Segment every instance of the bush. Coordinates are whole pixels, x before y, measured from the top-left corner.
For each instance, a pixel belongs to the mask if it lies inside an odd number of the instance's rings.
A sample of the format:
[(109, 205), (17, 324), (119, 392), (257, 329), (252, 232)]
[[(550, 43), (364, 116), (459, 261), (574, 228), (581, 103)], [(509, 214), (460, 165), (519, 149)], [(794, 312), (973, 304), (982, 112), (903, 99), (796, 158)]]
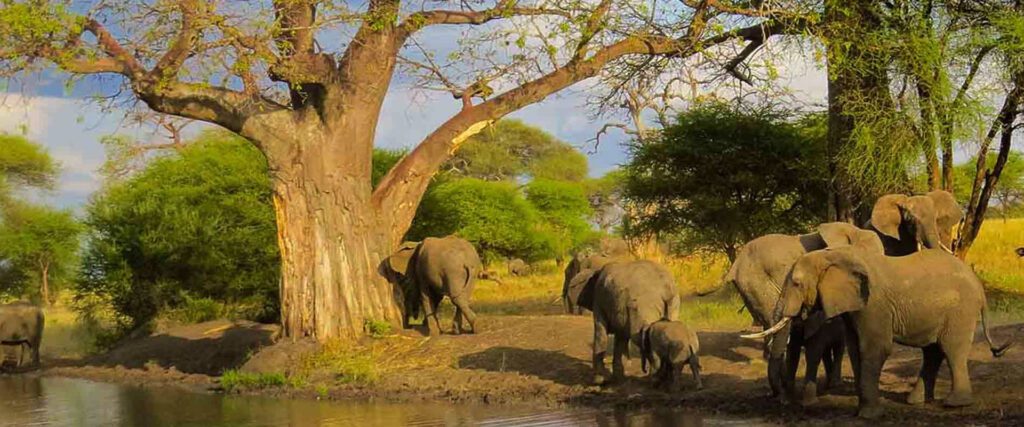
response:
[(248, 373), (235, 370), (228, 370), (223, 373), (220, 379), (221, 387), (227, 392), (232, 392), (244, 389), (261, 389), (284, 386), (288, 383), (287, 377), (281, 373), (268, 373), (264, 374)]
[(514, 184), (507, 182), (489, 182), (472, 178), (467, 178), (440, 183), (431, 191), (426, 194), (417, 212), (416, 219), (407, 236), (408, 240), (421, 240), (426, 237), (456, 234), (473, 243), (486, 261), (501, 257), (517, 257), (530, 261), (555, 256), (552, 244), (555, 238), (550, 231), (543, 228), (543, 222), (538, 210), (523, 198)]
[(264, 301), (254, 320), (277, 319), (279, 267), (275, 220), (271, 202), (271, 189), (265, 159), (251, 144), (234, 135), (223, 132), (206, 132), (176, 156), (160, 158), (143, 171), (123, 182), (115, 183), (104, 189), (87, 208), (88, 241), (82, 263), (78, 291), (83, 297), (92, 296), (109, 303), (125, 322), (122, 329), (135, 329), (152, 319), (162, 310), (183, 308), (182, 316), (189, 319), (206, 319), (218, 310), (212, 300), (234, 305), (244, 301)]

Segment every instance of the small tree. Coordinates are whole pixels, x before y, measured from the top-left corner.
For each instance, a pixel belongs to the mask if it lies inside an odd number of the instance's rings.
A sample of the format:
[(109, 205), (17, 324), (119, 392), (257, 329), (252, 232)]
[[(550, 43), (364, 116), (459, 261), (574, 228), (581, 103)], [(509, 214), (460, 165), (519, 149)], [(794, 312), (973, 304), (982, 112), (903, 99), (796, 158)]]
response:
[(0, 208), (10, 196), (11, 191), (23, 188), (30, 187), (45, 189), (51, 188), (59, 173), (59, 168), (43, 147), (20, 136), (0, 133)]
[(596, 239), (596, 234), (587, 222), (592, 213), (591, 207), (584, 189), (580, 184), (568, 182), (543, 179), (535, 179), (525, 187), (527, 201), (537, 209), (555, 237), (552, 249), (557, 260), (565, 259), (570, 251), (576, 249), (592, 240)]
[(508, 119), (499, 122), (469, 139), (462, 148), (447, 164), (446, 169), (458, 176), (469, 177), (492, 181), (501, 180), (519, 180), (529, 178), (537, 178), (567, 181), (580, 181), (586, 177), (588, 164), (586, 157), (570, 145), (542, 130), (518, 120)]
[(635, 235), (656, 235), (677, 234), (685, 250), (703, 249), (724, 251), (732, 260), (740, 244), (767, 233), (803, 231), (808, 224), (824, 218), (827, 187), (824, 151), (824, 128), (820, 116), (813, 116), (796, 123), (790, 121), (788, 112), (767, 107), (752, 109), (720, 103), (702, 104), (679, 115), (673, 125), (665, 129), (658, 137), (630, 147), (630, 160), (626, 167), (625, 196), (629, 202), (638, 205), (627, 231)]
[(278, 313), (279, 257), (266, 159), (245, 140), (224, 131), (207, 131), (176, 153), (152, 161), (146, 168), (123, 181), (115, 182), (98, 195), (87, 209), (89, 233), (78, 292), (99, 296), (130, 322), (127, 327), (141, 326), (163, 308), (174, 308), (187, 297), (210, 298), (229, 303), (249, 302), (251, 316), (271, 320)]
[(58, 283), (69, 276), (74, 270), (82, 227), (75, 219), (71, 211), (54, 209), (47, 206), (17, 203), (5, 210), (0, 228), (0, 258), (8, 260), (14, 270), (18, 270), (28, 273), (20, 276), (24, 279), (37, 279), (39, 284), (38, 291), (42, 302), (47, 305), (53, 303), (54, 278)]

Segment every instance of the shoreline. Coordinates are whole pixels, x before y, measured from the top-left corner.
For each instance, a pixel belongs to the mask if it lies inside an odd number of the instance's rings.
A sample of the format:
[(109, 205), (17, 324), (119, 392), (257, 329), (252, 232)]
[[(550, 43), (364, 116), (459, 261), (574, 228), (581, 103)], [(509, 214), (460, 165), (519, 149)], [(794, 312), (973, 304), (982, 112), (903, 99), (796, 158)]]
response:
[[(231, 391), (222, 389), (219, 376), (195, 372), (203, 360), (234, 360), (235, 354), (251, 351), (246, 348), (227, 349), (225, 342), (253, 343), (237, 331), (262, 331), (261, 327), (243, 323), (220, 331), (221, 335), (190, 341), (177, 336), (209, 331), (211, 325), (201, 324), (140, 340), (103, 355), (79, 360), (56, 360), (33, 375), (67, 377), (144, 387), (173, 387), (201, 393), (224, 393), (275, 398), (365, 402), (474, 404), (545, 409), (593, 408), (598, 409), (642, 410), (654, 408), (681, 408), (712, 417), (761, 420), (785, 424), (863, 423), (855, 417), (856, 400), (849, 363), (844, 363), (844, 385), (836, 394), (823, 396), (812, 406), (782, 405), (768, 397), (759, 341), (739, 339), (737, 331), (700, 331), (705, 388), (697, 392), (687, 378), (680, 393), (672, 395), (652, 389), (649, 380), (640, 372), (638, 359), (627, 360), (627, 380), (617, 385), (605, 387), (590, 385), (589, 340), (585, 337), (593, 326), (587, 317), (560, 315), (556, 316), (483, 316), (481, 334), (426, 338), (411, 330), (383, 339), (367, 339), (356, 348), (336, 353), (328, 347), (315, 350), (318, 363), (298, 362), (294, 355), (302, 345), (287, 341), (261, 347), (252, 359), (278, 369), (284, 366), (289, 381), (299, 377), (302, 381), (266, 387), (239, 386)], [(970, 366), (977, 404), (963, 409), (944, 409), (939, 402), (914, 407), (903, 403), (919, 368), (920, 350), (900, 347), (888, 361), (881, 383), (887, 415), (869, 424), (916, 424), (962, 422), (986, 424), (1012, 424), (1024, 421), (1024, 352), (1014, 348), (1003, 358), (993, 359), (982, 341), (976, 339)], [(380, 369), (367, 381), (351, 381), (342, 376), (352, 355), (366, 358)], [(993, 328), (997, 341), (1024, 337), (1024, 326), (1017, 324)], [(940, 400), (949, 390), (948, 376), (944, 369), (936, 389)], [(179, 359), (147, 360), (154, 352), (171, 352)], [(214, 356), (190, 348), (184, 352), (180, 346), (196, 345)], [(288, 362), (276, 356), (283, 354), (293, 358)]]

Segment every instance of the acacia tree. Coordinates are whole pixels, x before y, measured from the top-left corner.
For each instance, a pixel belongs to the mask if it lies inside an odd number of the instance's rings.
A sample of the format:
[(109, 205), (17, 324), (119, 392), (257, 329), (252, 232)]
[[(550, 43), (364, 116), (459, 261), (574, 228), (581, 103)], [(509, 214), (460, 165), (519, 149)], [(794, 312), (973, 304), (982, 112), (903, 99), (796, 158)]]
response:
[[(445, 4), (425, 1), (372, 0), (362, 5), (309, 0), (279, 0), (263, 2), (115, 0), (84, 4), (56, 0), (4, 1), (0, 13), (0, 73), (11, 75), (49, 64), (76, 77), (101, 74), (119, 76), (128, 94), (158, 112), (214, 123), (249, 139), (267, 158), (271, 172), (282, 264), (282, 325), (287, 336), (325, 338), (356, 335), (367, 318), (397, 320), (399, 314), (392, 287), (376, 274), (378, 264), (407, 231), (423, 193), (437, 168), (468, 138), (499, 118), (592, 76), (614, 62), (642, 68), (644, 58), (683, 59), (720, 45), (764, 38), (803, 27), (805, 7), (797, 0), (752, 4), (704, 0), (669, 4), (643, 0), (604, 0), (593, 2), (550, 0), (499, 0), (482, 4), (461, 2), (456, 9), (441, 9)], [(373, 188), (371, 184), (372, 147), (383, 100), (394, 83), (404, 78), (426, 88), (439, 88), (452, 94), (463, 107), (423, 139)], [(436, 28), (462, 25), (461, 33)], [(442, 41), (432, 48), (430, 39)]]

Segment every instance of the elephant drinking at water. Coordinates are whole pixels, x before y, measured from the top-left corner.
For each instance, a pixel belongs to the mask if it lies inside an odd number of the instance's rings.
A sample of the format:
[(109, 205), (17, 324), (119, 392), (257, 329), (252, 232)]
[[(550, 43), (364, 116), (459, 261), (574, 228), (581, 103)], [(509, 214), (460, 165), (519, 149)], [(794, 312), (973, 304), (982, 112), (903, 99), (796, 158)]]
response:
[[(32, 366), (38, 366), (40, 362), (39, 352), (44, 326), (44, 316), (40, 308), (25, 302), (17, 302), (0, 306), (0, 345), (7, 346), (18, 346), (19, 356), (17, 363), (18, 369), (24, 365), (24, 348), (28, 347), (31, 353)], [(0, 359), (0, 365), (4, 361)]]

